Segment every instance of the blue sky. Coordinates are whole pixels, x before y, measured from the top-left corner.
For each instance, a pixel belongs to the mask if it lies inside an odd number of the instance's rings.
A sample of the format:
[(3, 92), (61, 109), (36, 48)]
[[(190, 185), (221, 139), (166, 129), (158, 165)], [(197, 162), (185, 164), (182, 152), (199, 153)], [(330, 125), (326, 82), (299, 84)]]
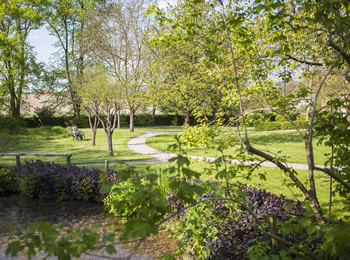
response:
[[(56, 52), (56, 48), (53, 46), (56, 40), (57, 39), (53, 36), (49, 35), (49, 33), (44, 26), (38, 30), (32, 30), (29, 36), (29, 40), (30, 44), (34, 47), (34, 51), (37, 55), (37, 60), (43, 62), (48, 63), (50, 59), (52, 56), (52, 54)], [(177, 0), (161, 0), (163, 1), (158, 1), (158, 4), (160, 8), (165, 8), (168, 3), (175, 4)]]
[(48, 62), (53, 53), (56, 52), (56, 48), (52, 45), (55, 43), (56, 39), (55, 37), (49, 35), (49, 33), (44, 26), (38, 30), (32, 30), (29, 36), (29, 40), (30, 44), (34, 47), (34, 52), (37, 53), (37, 57), (38, 61), (49, 63)]

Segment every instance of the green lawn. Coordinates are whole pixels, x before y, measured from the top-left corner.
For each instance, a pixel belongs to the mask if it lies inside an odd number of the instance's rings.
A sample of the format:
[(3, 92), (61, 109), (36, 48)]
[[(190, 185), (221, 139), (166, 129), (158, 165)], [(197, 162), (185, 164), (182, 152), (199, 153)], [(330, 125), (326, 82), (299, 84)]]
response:
[[(126, 129), (116, 130), (113, 135), (113, 140), (114, 156), (112, 157), (108, 156), (107, 140), (103, 129), (99, 129), (97, 133), (96, 146), (91, 145), (91, 129), (82, 129), (84, 132), (86, 137), (85, 141), (73, 141), (72, 137), (61, 138), (48, 140), (43, 135), (41, 140), (35, 132), (24, 137), (24, 134), (11, 136), (15, 140), (0, 146), (0, 153), (27, 153), (50, 154), (72, 154), (71, 160), (72, 164), (102, 163), (106, 160), (122, 162), (122, 161), (137, 160), (142, 160), (153, 159), (153, 157), (135, 153), (127, 148), (127, 142), (133, 137), (143, 134), (142, 132), (131, 133), (124, 130)], [(65, 157), (22, 157), (21, 160), (37, 160), (54, 161), (57, 163), (65, 164)], [(8, 166), (15, 165), (15, 157), (0, 157), (0, 165)], [(10, 136), (7, 135), (7, 141)]]
[[(43, 153), (54, 154), (67, 153), (72, 154), (72, 164), (103, 163), (106, 159), (112, 162), (121, 162), (135, 160), (142, 160), (153, 159), (153, 157), (138, 154), (128, 150), (127, 143), (131, 138), (143, 134), (143, 132), (131, 133), (125, 128), (115, 132), (113, 136), (114, 151), (115, 155), (112, 157), (108, 156), (107, 143), (106, 137), (103, 130), (99, 129), (97, 134), (96, 147), (91, 146), (91, 133), (90, 129), (83, 129), (87, 139), (83, 142), (73, 141), (71, 137), (64, 137), (62, 130), (54, 129), (49, 131), (44, 129), (24, 129), (16, 131), (15, 135), (9, 134), (9, 132), (0, 132), (0, 153)], [(281, 149), (283, 154), (291, 157), (290, 162), (305, 162), (304, 148), (302, 141), (295, 132), (256, 132), (250, 133), (251, 141), (257, 147), (276, 152)], [(276, 194), (282, 194), (288, 198), (293, 199), (304, 198), (297, 188), (289, 188), (283, 184), (287, 179), (281, 171), (275, 168), (263, 168), (258, 169), (252, 176), (250, 180), (239, 177), (231, 181), (239, 181), (254, 186), (258, 186)], [(322, 174), (316, 173), (316, 181), (320, 202), (326, 213), (328, 200), (329, 179)], [(175, 143), (173, 137), (176, 133), (164, 134), (150, 138), (148, 142), (151, 146), (161, 150), (166, 150), (169, 144)], [(169, 163), (161, 164), (136, 164), (130, 165), (140, 171), (144, 171), (145, 167), (150, 167), (156, 171), (157, 167), (163, 169), (174, 165)], [(183, 129), (180, 127), (146, 127), (134, 129), (137, 131), (172, 131), (177, 132)], [(216, 156), (215, 151), (208, 151), (202, 147), (195, 148), (187, 148), (188, 154), (199, 155)], [(336, 203), (334, 203), (334, 214), (339, 217), (345, 214), (341, 209), (344, 204), (343, 200), (336, 197)], [(208, 168), (209, 164), (202, 162), (196, 162), (191, 164), (191, 168), (199, 172), (204, 172), (204, 168)], [(15, 164), (15, 157), (0, 157), (0, 165), (10, 166)], [(322, 154), (326, 151), (325, 147), (316, 147), (316, 163), (322, 163)], [(38, 157), (32, 158), (23, 156), (22, 160), (37, 159), (52, 161), (53, 157)], [(307, 179), (307, 171), (298, 171), (301, 181), (305, 183)], [(128, 166), (124, 164), (116, 164), (109, 167), (118, 171)], [(262, 173), (266, 172), (267, 180), (261, 180), (258, 173)], [(65, 158), (55, 158), (55, 162), (65, 164)], [(204, 180), (214, 178), (214, 176), (208, 176), (203, 174), (201, 178)], [(89, 166), (89, 168), (98, 168), (103, 170), (104, 166)], [(231, 147), (227, 152), (234, 151)]]
[[(287, 156), (287, 162), (294, 163), (306, 163), (306, 159), (304, 143), (300, 136), (295, 132), (253, 132), (249, 134), (250, 141), (253, 146), (257, 148), (273, 154), (280, 153), (280, 156)], [(152, 137), (146, 141), (148, 145), (158, 150), (167, 151), (169, 145), (175, 143), (175, 138), (174, 140), (175, 133), (171, 133), (167, 134), (163, 134)], [(209, 150), (202, 146), (197, 146), (195, 147), (185, 147), (186, 152), (190, 155), (199, 155), (211, 157), (216, 157), (220, 154), (214, 150)], [(326, 146), (317, 146), (316, 141), (314, 141), (314, 146), (315, 160), (316, 164), (323, 164), (325, 160), (324, 154), (331, 152)], [(226, 150), (225, 154), (234, 154), (239, 145)]]
[[(234, 183), (240, 182), (255, 187), (259, 187), (277, 195), (283, 195), (287, 198), (295, 200), (299, 200), (304, 198), (304, 196), (299, 189), (293, 186), (287, 187), (289, 186), (283, 184), (291, 183), (286, 175), (280, 170), (276, 168), (262, 167), (257, 170), (251, 175), (249, 180), (245, 179), (246, 173), (244, 172), (237, 177), (230, 181)], [(319, 201), (325, 215), (328, 213), (329, 191), (329, 178), (320, 172), (315, 172), (315, 179)], [(110, 167), (110, 168), (118, 171), (126, 168), (127, 167), (134, 167), (139, 171), (144, 171), (146, 167), (150, 167), (156, 173), (158, 169), (164, 170), (165, 169), (176, 165), (173, 163), (159, 163), (157, 164), (152, 164), (116, 165)], [(348, 212), (344, 212), (343, 208), (345, 205), (346, 201), (337, 195), (334, 196), (333, 201), (332, 215), (335, 220), (350, 214)], [(210, 176), (203, 173), (205, 168), (210, 168), (210, 164), (202, 162), (192, 162), (190, 166), (191, 169), (196, 171), (202, 173), (201, 178), (203, 180), (215, 179), (214, 174)], [(308, 175), (307, 171), (303, 170), (297, 170), (298, 175), (297, 175), (301, 182), (307, 185)], [(259, 174), (266, 174), (266, 180), (261, 179)], [(88, 168), (96, 168), (104, 170), (104, 166), (97, 167), (91, 166)]]

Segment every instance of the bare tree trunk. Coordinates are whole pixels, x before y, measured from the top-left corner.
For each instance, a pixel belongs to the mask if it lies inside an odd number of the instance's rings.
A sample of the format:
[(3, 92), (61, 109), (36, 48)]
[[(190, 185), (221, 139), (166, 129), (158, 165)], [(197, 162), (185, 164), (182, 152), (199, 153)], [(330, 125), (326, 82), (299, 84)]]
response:
[(309, 192), (310, 194), (313, 198), (315, 205), (320, 213), (321, 213), (322, 216), (322, 211), (318, 201), (316, 190), (316, 187), (314, 177), (314, 167), (313, 152), (312, 147), (310, 144), (308, 137), (306, 137), (305, 140), (306, 158), (307, 156), (308, 171), (310, 186), (310, 190)]
[(90, 145), (95, 146), (96, 144), (96, 138), (97, 130), (93, 130), (92, 133), (92, 144)]
[(120, 109), (118, 109), (117, 114), (117, 129), (120, 129), (121, 128), (120, 117)]
[(190, 113), (188, 112), (186, 112), (185, 116), (185, 120), (184, 124), (187, 126), (190, 126)]
[(98, 116), (95, 116), (94, 121), (93, 123), (92, 121), (92, 117), (90, 113), (88, 116), (88, 117), (90, 129), (92, 130), (92, 144), (90, 145), (95, 146), (96, 144), (96, 139), (97, 129), (99, 125), (99, 121), (97, 117)]
[(175, 119), (175, 125), (178, 126), (179, 124), (179, 116), (180, 115), (176, 114)]
[(130, 132), (134, 132), (134, 118), (135, 112), (131, 111), (130, 112)]
[(11, 116), (15, 117), (19, 117), (20, 115), (18, 108), (18, 104), (15, 86), (15, 82), (14, 77), (12, 70), (13, 70), (11, 61), (9, 59), (6, 63), (7, 70), (8, 72), (8, 76), (7, 83), (10, 96), (10, 111)]
[(155, 122), (155, 118), (156, 106), (157, 105), (153, 104), (152, 113), (152, 120), (154, 124)]
[(113, 156), (114, 155), (113, 151), (112, 138), (112, 133), (111, 131), (107, 131), (106, 133), (108, 142), (108, 146), (109, 156)]

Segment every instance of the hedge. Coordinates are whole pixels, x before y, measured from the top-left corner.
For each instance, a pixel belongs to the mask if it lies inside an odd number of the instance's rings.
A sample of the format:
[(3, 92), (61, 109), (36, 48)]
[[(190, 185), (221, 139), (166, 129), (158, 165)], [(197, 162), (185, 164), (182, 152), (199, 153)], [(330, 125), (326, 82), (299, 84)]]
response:
[[(255, 131), (263, 131), (282, 130), (291, 130), (295, 129), (293, 125), (288, 122), (282, 122), (261, 122), (254, 124), (254, 127)], [(298, 120), (300, 121), (293, 121), (298, 128), (300, 129), (304, 129), (308, 128), (309, 122), (310, 121), (304, 121)]]
[(0, 168), (0, 194), (20, 193), (26, 197), (51, 200), (75, 200), (100, 201), (108, 194), (101, 194), (100, 190), (103, 185), (104, 184), (111, 181), (114, 182), (118, 179), (118, 173), (110, 169), (108, 176), (102, 181), (101, 177), (102, 171), (95, 169), (80, 168), (73, 165), (68, 170), (66, 166), (53, 163), (54, 162), (45, 162), (39, 160), (35, 161), (26, 161), (21, 167), (20, 171), (16, 168), (4, 169), (6, 168)]
[[(0, 129), (5, 128), (12, 129), (20, 127), (28, 127), (33, 128), (43, 126), (58, 126), (65, 127), (69, 126), (76, 125), (80, 128), (89, 128), (88, 115), (82, 115), (78, 118), (74, 118), (73, 114), (60, 115), (56, 115), (50, 116), (41, 114), (41, 116), (35, 115), (31, 116), (27, 116), (16, 118), (9, 116), (4, 116), (0, 115)], [(134, 120), (136, 126), (152, 126), (175, 125), (184, 125), (184, 116), (180, 115), (170, 115), (164, 114), (152, 116), (152, 114), (142, 113), (138, 114), (135, 114)], [(120, 119), (122, 128), (129, 126), (130, 118), (130, 114), (121, 114)], [(192, 124), (196, 124), (195, 117), (191, 116), (191, 120)]]
[(0, 115), (0, 129), (12, 129), (20, 127), (25, 127), (29, 126), (28, 123), (25, 118), (19, 117), (21, 118), (10, 117), (12, 116), (6, 116)]
[[(66, 115), (55, 115), (49, 118), (45, 118), (45, 120), (40, 119), (38, 116), (27, 116), (22, 118), (23, 124), (29, 127), (38, 127), (43, 124), (46, 126), (60, 126), (65, 127), (69, 126), (76, 125), (80, 128), (89, 128), (88, 115), (80, 115), (80, 118), (75, 118), (70, 114)], [(176, 121), (181, 126), (184, 122), (184, 116), (178, 116), (178, 120), (176, 120), (176, 115), (155, 115), (153, 119), (151, 114), (143, 113), (141, 114), (135, 114), (134, 120), (136, 126), (145, 126), (176, 125)], [(120, 119), (121, 126), (125, 127), (129, 126), (130, 118), (130, 114), (121, 114)]]

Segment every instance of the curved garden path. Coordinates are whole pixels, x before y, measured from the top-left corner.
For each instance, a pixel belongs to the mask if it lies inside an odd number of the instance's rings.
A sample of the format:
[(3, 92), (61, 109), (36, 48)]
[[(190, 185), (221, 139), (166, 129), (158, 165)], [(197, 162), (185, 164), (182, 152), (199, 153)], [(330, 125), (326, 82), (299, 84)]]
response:
[[(146, 140), (151, 137), (156, 135), (170, 132), (148, 132), (146, 134), (132, 138), (128, 143), (128, 148), (135, 152), (155, 157), (155, 160), (137, 161), (133, 161), (130, 163), (152, 163), (167, 162), (171, 158), (176, 157), (176, 154), (169, 153), (162, 151), (160, 151), (150, 147), (146, 144)], [(287, 166), (293, 168), (297, 170), (307, 170), (308, 168), (306, 164), (288, 163)], [(194, 159), (212, 161), (216, 159), (213, 157), (193, 156), (188, 156)], [(260, 166), (269, 167), (277, 167), (276, 165), (270, 162), (263, 162)], [(257, 163), (255, 160), (251, 162), (245, 162), (244, 164), (248, 165), (250, 164)], [(239, 160), (229, 160), (233, 163), (239, 163)], [(320, 165), (316, 165), (319, 167), (325, 167)]]

